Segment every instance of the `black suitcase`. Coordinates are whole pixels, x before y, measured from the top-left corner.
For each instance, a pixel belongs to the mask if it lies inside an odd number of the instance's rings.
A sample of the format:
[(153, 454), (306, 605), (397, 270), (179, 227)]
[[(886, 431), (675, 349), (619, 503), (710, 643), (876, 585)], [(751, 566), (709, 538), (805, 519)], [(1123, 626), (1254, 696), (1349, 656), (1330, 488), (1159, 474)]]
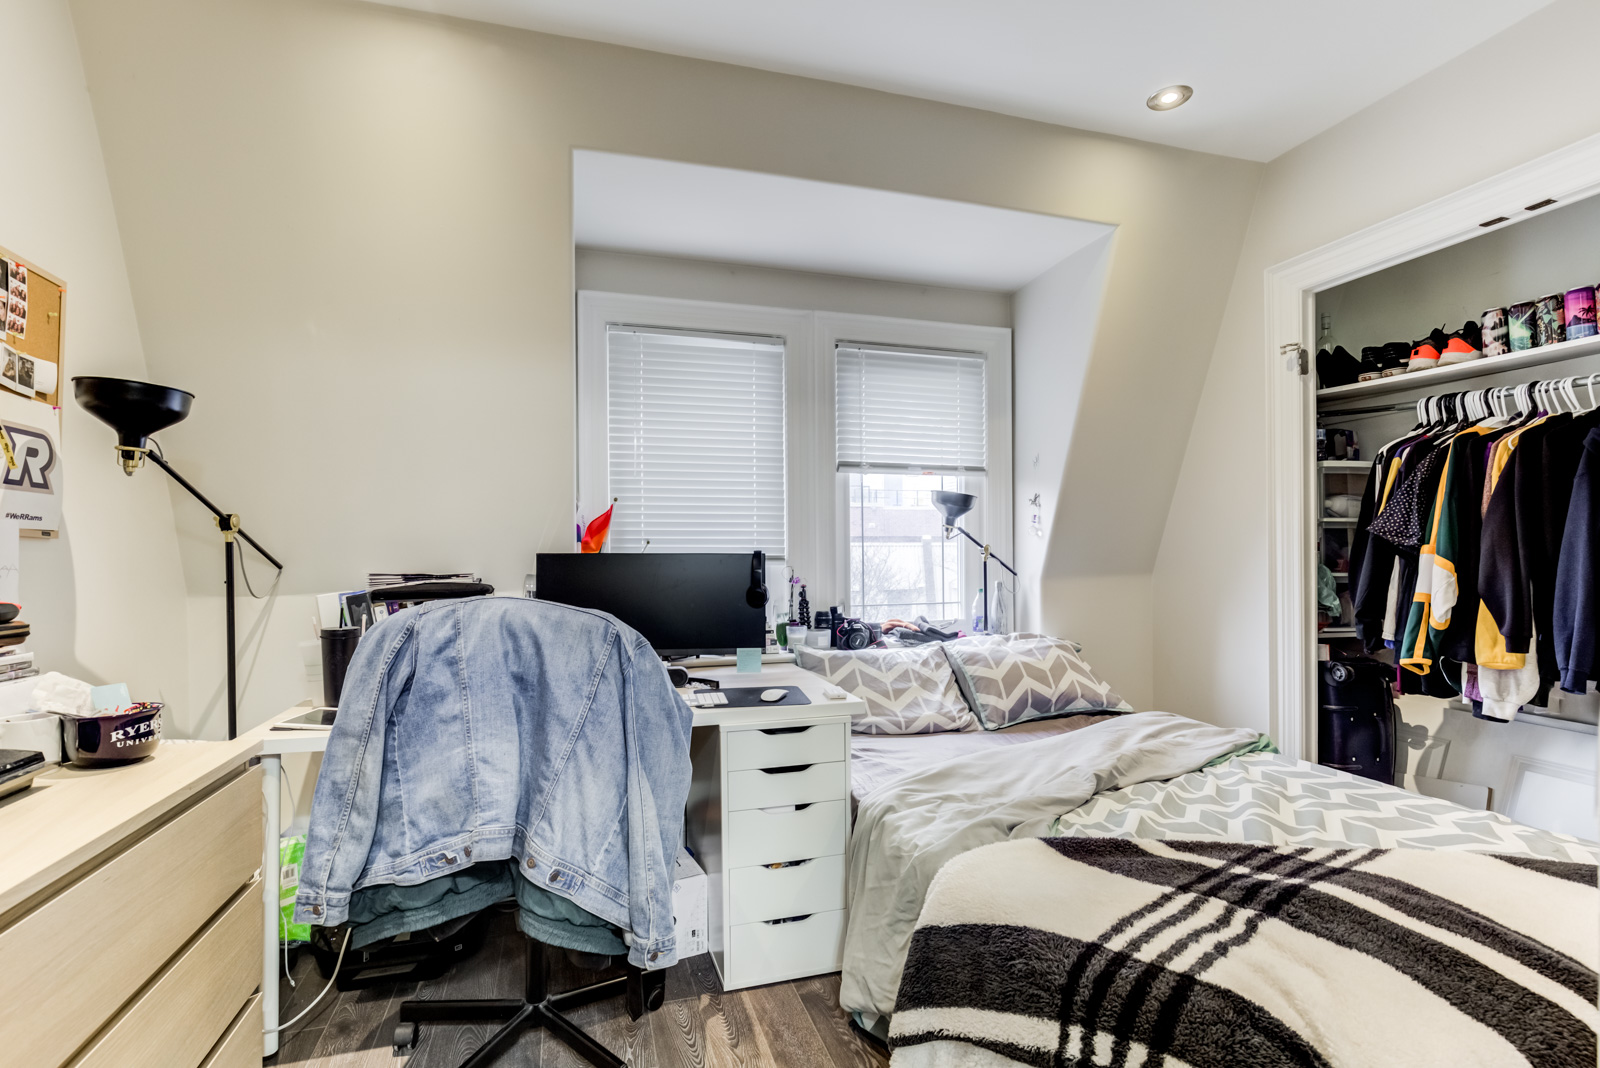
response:
[(1393, 689), (1394, 668), (1375, 659), (1361, 658), (1320, 662), (1318, 763), (1392, 785), (1395, 774), (1397, 712)]

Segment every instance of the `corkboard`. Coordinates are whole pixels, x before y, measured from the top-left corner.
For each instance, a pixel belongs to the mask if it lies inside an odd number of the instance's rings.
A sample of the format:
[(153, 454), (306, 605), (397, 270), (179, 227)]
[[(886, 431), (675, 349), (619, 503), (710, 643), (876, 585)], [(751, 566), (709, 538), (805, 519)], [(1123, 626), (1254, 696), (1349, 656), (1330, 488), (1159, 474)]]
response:
[(62, 322), (65, 284), (24, 257), (0, 247), (0, 257), (27, 266), (29, 277), (27, 334), (24, 338), (8, 332), (5, 336), (6, 343), (16, 350), (37, 360), (46, 360), (55, 364), (58, 370), (56, 391), (38, 398), (47, 403), (58, 406), (67, 383), (61, 358)]

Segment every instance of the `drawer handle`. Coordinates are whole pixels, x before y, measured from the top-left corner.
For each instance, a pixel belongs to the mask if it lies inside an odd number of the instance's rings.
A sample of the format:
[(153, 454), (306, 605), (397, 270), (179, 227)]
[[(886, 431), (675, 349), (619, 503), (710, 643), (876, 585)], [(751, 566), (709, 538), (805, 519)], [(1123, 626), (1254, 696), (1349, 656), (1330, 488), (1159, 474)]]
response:
[(796, 726), (777, 728), (765, 728), (761, 729), (761, 733), (769, 735), (781, 735), (801, 733), (810, 730), (812, 725), (804, 725), (802, 726)]
[(762, 773), (771, 775), (790, 774), (804, 771), (810, 768), (812, 764), (801, 764), (799, 765), (793, 765), (759, 769)]
[(789, 917), (766, 921), (760, 921), (768, 925), (780, 925), (803, 921), (810, 918), (812, 914), (803, 914)]

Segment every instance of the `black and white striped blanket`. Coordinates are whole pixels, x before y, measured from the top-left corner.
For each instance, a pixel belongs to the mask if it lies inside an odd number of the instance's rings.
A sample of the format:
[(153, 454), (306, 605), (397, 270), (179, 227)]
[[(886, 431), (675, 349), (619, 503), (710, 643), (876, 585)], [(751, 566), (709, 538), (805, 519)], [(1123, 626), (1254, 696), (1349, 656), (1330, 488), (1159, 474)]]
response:
[(1016, 1063), (1047, 1068), (1262, 1068), (1273, 1066), (1447, 1068), (1592, 1068), (1596, 1063), (1597, 961), (1600, 957), (1600, 898), (1594, 865), (1481, 853), (1416, 850), (1278, 848), (1232, 843), (1053, 837), (1009, 842), (973, 850), (944, 864), (932, 885), (911, 943), (890, 1031), (894, 1068), (985, 1068)]

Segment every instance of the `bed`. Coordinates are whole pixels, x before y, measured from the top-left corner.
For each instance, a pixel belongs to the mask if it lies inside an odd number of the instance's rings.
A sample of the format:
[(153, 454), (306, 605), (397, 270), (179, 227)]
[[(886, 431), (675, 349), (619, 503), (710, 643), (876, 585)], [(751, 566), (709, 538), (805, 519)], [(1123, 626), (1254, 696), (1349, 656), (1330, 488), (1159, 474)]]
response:
[[(1014, 770), (1039, 763), (1067, 764), (1080, 759), (1104, 764), (1094, 785), (1103, 785), (1106, 773), (1134, 780), (1112, 789), (1097, 789), (1045, 819), (1033, 818), (1018, 837), (1175, 842), (1232, 842), (1301, 851), (1345, 847), (1491, 852), (1562, 864), (1592, 865), (1600, 860), (1598, 847), (1564, 835), (1521, 826), (1495, 813), (1476, 811), (1293, 759), (1242, 742), (1254, 732), (1228, 733), (1175, 716), (1154, 725), (1203, 740), (1165, 770), (1191, 761), (1195, 766), (1170, 775), (1155, 767), (1128, 768), (1118, 745), (1147, 746), (1132, 733), (1138, 721), (1167, 714), (1148, 713), (1131, 716), (1074, 716), (1033, 722), (994, 732), (906, 737), (856, 736), (852, 743), (852, 797), (858, 806), (866, 804), (877, 835), (920, 805), (932, 812), (941, 783), (963, 797), (988, 778), (1009, 779)], [(875, 1034), (890, 1034), (895, 993), (903, 993), (900, 949), (913, 943), (903, 924), (880, 909), (857, 935), (857, 947), (871, 944), (873, 953), (847, 952), (840, 1003)], [(905, 1016), (894, 1063), (920, 1068), (1031, 1063), (1003, 1057), (979, 1043), (928, 1040)], [(970, 973), (970, 956), (917, 958), (913, 953), (905, 983), (926, 982), (926, 976)], [(865, 917), (880, 903), (870, 899), (887, 884), (880, 878), (872, 890), (854, 869), (851, 876), (851, 908)], [(970, 887), (944, 894), (982, 912), (1001, 890), (976, 895)], [(1064, 900), (1073, 893), (1064, 885), (1028, 886), (1020, 874), (1018, 882), (1044, 901)], [(994, 790), (994, 804), (1007, 805), (1039, 784), (1013, 789), (1000, 783)], [(900, 882), (916, 884), (917, 868), (898, 855), (885, 868), (901, 865)], [(1099, 757), (1082, 757), (1109, 731), (1123, 732)], [(1052, 782), (1042, 793), (1071, 801), (1079, 795)], [(880, 842), (872, 852), (899, 853), (900, 846)], [(868, 864), (852, 844), (852, 866)], [(957, 845), (946, 854), (974, 856)], [(1021, 752), (1013, 747), (1041, 742), (1046, 744)], [(998, 872), (997, 862), (973, 859)], [(936, 871), (948, 855), (930, 861)], [(939, 831), (936, 817), (925, 830)], [(977, 773), (964, 782), (963, 769)]]

